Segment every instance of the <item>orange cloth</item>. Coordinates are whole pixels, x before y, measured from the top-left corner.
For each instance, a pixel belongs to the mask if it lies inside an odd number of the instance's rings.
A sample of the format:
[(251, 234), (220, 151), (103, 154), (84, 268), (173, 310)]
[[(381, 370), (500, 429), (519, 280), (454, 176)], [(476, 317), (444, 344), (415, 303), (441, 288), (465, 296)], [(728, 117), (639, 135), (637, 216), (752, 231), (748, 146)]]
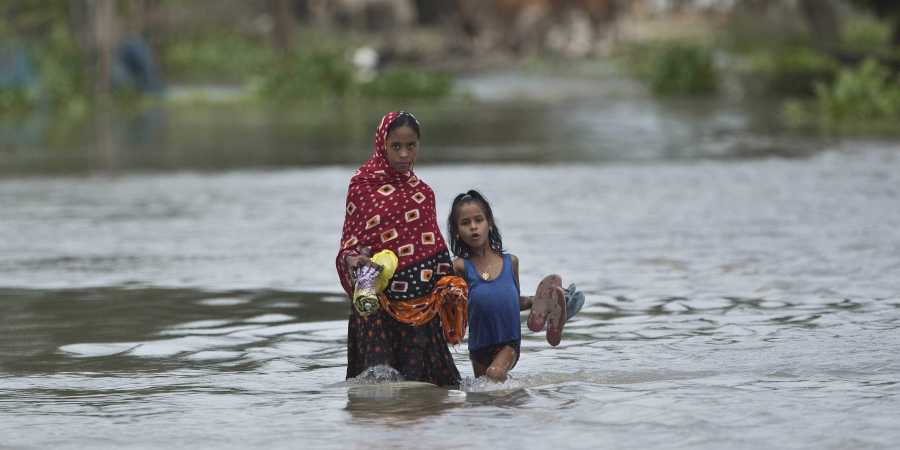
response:
[(398, 300), (390, 301), (383, 293), (379, 295), (380, 304), (393, 318), (400, 322), (416, 326), (420, 326), (429, 322), (436, 315), (440, 316), (442, 327), (447, 341), (452, 344), (459, 344), (465, 334), (467, 323), (467, 304), (468, 286), (462, 278), (457, 276), (444, 276), (437, 282), (431, 295), (411, 300)]

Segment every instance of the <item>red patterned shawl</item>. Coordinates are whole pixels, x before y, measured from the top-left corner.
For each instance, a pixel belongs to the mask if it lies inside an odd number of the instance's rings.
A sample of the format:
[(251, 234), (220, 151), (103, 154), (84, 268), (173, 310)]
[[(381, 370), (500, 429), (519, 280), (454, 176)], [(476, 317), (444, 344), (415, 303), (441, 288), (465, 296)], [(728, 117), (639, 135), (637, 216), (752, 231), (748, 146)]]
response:
[(451, 272), (450, 255), (437, 224), (435, 206), (435, 197), (432, 189), (412, 172), (400, 173), (391, 168), (386, 157), (385, 141), (389, 125), (399, 116), (400, 112), (392, 112), (383, 117), (375, 133), (374, 150), (371, 156), (351, 178), (346, 201), (346, 212), (339, 251), (336, 260), (337, 271), (343, 287), (348, 295), (352, 295), (352, 286), (344, 262), (345, 255), (369, 246), (373, 254), (383, 249), (391, 249), (399, 258), (398, 267), (384, 295), (391, 300), (410, 300), (430, 295), (439, 278)]

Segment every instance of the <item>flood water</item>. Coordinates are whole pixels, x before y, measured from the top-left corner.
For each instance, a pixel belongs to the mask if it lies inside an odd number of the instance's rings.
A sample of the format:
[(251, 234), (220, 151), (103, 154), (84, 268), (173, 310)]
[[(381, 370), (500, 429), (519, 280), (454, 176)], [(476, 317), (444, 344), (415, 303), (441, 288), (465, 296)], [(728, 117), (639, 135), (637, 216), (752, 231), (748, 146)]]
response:
[[(480, 100), (413, 109), (423, 122), (423, 150), (417, 173), (435, 189), (442, 223), (454, 194), (475, 186), (491, 199), (507, 248), (520, 257), (523, 291), (532, 291), (543, 274), (557, 272), (587, 293), (586, 307), (566, 328), (562, 345), (554, 348), (523, 326), (522, 356), (509, 381), (499, 385), (474, 380), (465, 345), (451, 350), (466, 381), (459, 389), (393, 388), (345, 382), (347, 301), (340, 292), (334, 268), (348, 178), (370, 151), (370, 137), (379, 113), (356, 110), (346, 125), (316, 118), (290, 127), (291, 117), (200, 110), (162, 113), (151, 132), (129, 130), (120, 122), (147, 118), (107, 117), (61, 141), (6, 133), (0, 168), (0, 449), (93, 448), (456, 448), (472, 446), (506, 448), (893, 448), (900, 436), (900, 142), (822, 139), (785, 133), (773, 120), (771, 106), (651, 101), (617, 78), (590, 85), (496, 76), (464, 81)], [(546, 88), (535, 98), (525, 98), (536, 82)]]

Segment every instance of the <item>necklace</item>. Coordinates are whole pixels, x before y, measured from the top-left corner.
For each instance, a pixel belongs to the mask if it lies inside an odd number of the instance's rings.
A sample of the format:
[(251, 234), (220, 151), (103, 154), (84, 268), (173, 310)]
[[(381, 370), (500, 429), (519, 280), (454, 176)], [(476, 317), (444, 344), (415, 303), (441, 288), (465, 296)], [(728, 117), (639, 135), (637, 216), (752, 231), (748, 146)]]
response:
[[(479, 258), (474, 258), (471, 261), (475, 270), (480, 278), (485, 281), (491, 281), (491, 275), (499, 261), (499, 263), (502, 268), (503, 261), (502, 257), (498, 258), (494, 257), (500, 255), (494, 255), (490, 253), (490, 250), (486, 250)], [(476, 263), (476, 259), (480, 260)], [(500, 273), (498, 270), (498, 277)]]
[(489, 263), (491, 262), (487, 262), (487, 267), (484, 267), (484, 270), (480, 271), (479, 275), (483, 280), (488, 281), (491, 279), (492, 264)]

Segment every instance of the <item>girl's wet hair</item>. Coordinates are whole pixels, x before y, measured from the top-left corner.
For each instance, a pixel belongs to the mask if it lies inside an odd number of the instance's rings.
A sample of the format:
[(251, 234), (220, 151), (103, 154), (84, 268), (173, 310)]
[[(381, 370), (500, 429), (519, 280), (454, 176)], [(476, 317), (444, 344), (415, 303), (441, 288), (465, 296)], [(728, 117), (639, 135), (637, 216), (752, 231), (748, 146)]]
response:
[(388, 127), (385, 135), (389, 135), (394, 130), (401, 127), (406, 126), (414, 130), (417, 136), (420, 137), (420, 124), (413, 114), (401, 110)]
[(450, 238), (451, 251), (456, 257), (467, 258), (471, 256), (472, 250), (459, 236), (459, 230), (457, 224), (459, 215), (458, 208), (465, 204), (475, 202), (480, 205), (489, 223), (489, 230), (488, 237), (490, 248), (500, 254), (504, 253), (502, 242), (502, 238), (499, 229), (494, 218), (492, 210), (488, 202), (482, 194), (475, 190), (471, 190), (457, 195), (452, 202), (450, 213), (448, 220), (448, 230)]

